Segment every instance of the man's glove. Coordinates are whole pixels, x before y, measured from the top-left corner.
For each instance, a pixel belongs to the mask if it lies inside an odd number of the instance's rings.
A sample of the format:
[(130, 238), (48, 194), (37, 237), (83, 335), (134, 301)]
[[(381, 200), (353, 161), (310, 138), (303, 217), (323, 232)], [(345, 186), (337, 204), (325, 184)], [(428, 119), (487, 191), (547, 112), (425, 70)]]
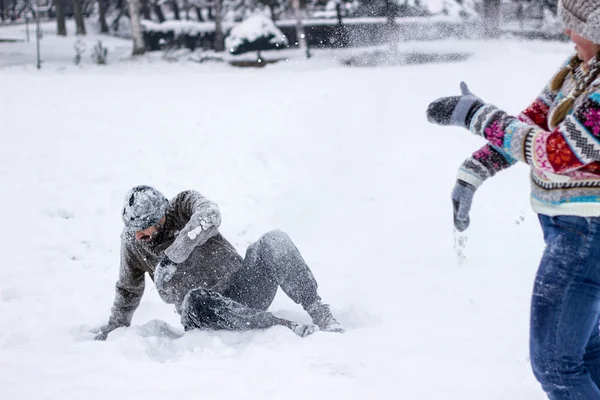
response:
[(154, 279), (155, 285), (161, 297), (165, 302), (169, 303), (171, 302), (170, 295), (169, 296), (170, 290), (165, 289), (165, 286), (173, 277), (177, 270), (177, 265), (166, 256), (159, 262), (159, 263), (156, 267), (154, 273)]
[(481, 99), (471, 93), (465, 83), (461, 82), (460, 86), (462, 94), (461, 96), (455, 96), (439, 98), (430, 104), (427, 111), (427, 118), (429, 122), (445, 126), (456, 126), (468, 128), (472, 118), (475, 113), (484, 103)]
[(473, 198), (476, 190), (475, 186), (461, 180), (457, 180), (451, 195), (452, 199), (454, 215), (454, 225), (459, 232), (465, 231), (468, 227), (470, 223), (469, 213), (471, 208)]
[(170, 281), (174, 275), (177, 269), (177, 265), (165, 256), (159, 263), (155, 269), (154, 274), (154, 279), (156, 287), (160, 289), (164, 288), (164, 285)]
[(91, 333), (95, 335), (94, 339), (97, 340), (101, 341), (105, 341), (106, 340), (109, 333), (118, 328), (118, 326), (110, 325), (112, 324), (108, 324), (92, 330), (91, 329)]

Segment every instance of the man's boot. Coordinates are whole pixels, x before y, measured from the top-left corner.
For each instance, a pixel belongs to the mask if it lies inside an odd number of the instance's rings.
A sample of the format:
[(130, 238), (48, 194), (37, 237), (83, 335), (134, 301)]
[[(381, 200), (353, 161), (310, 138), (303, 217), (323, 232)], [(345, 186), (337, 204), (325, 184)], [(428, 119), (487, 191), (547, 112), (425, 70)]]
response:
[(344, 330), (340, 323), (334, 318), (330, 310), (329, 305), (323, 304), (321, 300), (318, 300), (313, 303), (305, 308), (314, 323), (318, 326), (321, 331), (343, 333)]

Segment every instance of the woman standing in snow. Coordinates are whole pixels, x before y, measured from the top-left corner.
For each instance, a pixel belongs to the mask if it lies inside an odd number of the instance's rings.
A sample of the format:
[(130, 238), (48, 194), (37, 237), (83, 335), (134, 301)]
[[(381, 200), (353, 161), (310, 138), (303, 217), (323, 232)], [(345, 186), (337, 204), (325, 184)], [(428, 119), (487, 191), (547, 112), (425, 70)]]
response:
[(550, 399), (600, 399), (600, 110), (600, 0), (560, 0), (558, 11), (569, 36), (576, 45), (577, 54), (567, 60), (533, 103), (516, 118), (471, 94), (465, 84), (461, 84), (462, 95), (442, 98), (431, 103), (427, 111), (429, 121), (441, 125), (462, 126), (490, 142), (462, 164), (458, 174), (458, 180), (452, 193), (455, 226), (461, 232), (469, 226), (469, 212), (475, 191), (486, 179), (520, 161), (531, 165), (532, 191), (531, 201), (534, 209), (539, 215), (546, 245), (534, 285), (531, 308), (530, 347), (532, 369)]

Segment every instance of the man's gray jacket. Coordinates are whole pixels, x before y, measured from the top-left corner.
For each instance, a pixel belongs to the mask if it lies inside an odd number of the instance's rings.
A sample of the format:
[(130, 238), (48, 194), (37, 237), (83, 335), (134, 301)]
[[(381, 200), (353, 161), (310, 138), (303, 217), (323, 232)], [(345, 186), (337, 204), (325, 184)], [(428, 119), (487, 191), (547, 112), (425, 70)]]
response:
[(157, 265), (165, 256), (178, 265), (176, 273), (159, 291), (160, 296), (168, 303), (174, 304), (178, 312), (185, 296), (191, 289), (206, 288), (222, 293), (228, 286), (233, 273), (241, 267), (243, 259), (234, 248), (218, 231), (221, 219), (217, 205), (195, 191), (184, 191), (170, 201), (166, 213), (166, 221), (163, 228), (150, 243), (135, 240), (135, 233), (124, 230), (121, 236), (121, 260), (119, 277), (116, 286), (116, 293), (108, 326), (109, 331), (121, 326), (129, 326), (134, 312), (139, 305), (144, 291), (146, 272), (154, 281), (154, 272)]

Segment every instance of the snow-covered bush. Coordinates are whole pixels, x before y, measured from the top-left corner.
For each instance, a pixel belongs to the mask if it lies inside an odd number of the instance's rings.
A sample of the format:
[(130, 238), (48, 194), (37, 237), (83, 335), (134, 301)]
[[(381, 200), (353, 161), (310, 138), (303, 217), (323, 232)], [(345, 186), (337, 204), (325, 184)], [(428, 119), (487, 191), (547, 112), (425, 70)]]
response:
[(230, 33), (225, 40), (226, 47), (231, 54), (236, 55), (257, 50), (259, 62), (260, 60), (260, 51), (267, 50), (275, 50), (284, 48), (288, 46), (288, 41), (286, 37), (273, 22), (272, 20), (265, 16), (261, 15), (255, 15), (238, 24), (232, 28)]
[(79, 65), (81, 63), (82, 57), (86, 49), (86, 46), (84, 42), (80, 39), (79, 39), (75, 41), (74, 46), (75, 53), (74, 60), (73, 60), (75, 65)]
[(104, 47), (102, 43), (99, 39), (97, 43), (94, 47), (92, 55), (92, 59), (95, 63), (99, 65), (103, 65), (106, 64), (107, 54), (108, 51), (106, 47)]

